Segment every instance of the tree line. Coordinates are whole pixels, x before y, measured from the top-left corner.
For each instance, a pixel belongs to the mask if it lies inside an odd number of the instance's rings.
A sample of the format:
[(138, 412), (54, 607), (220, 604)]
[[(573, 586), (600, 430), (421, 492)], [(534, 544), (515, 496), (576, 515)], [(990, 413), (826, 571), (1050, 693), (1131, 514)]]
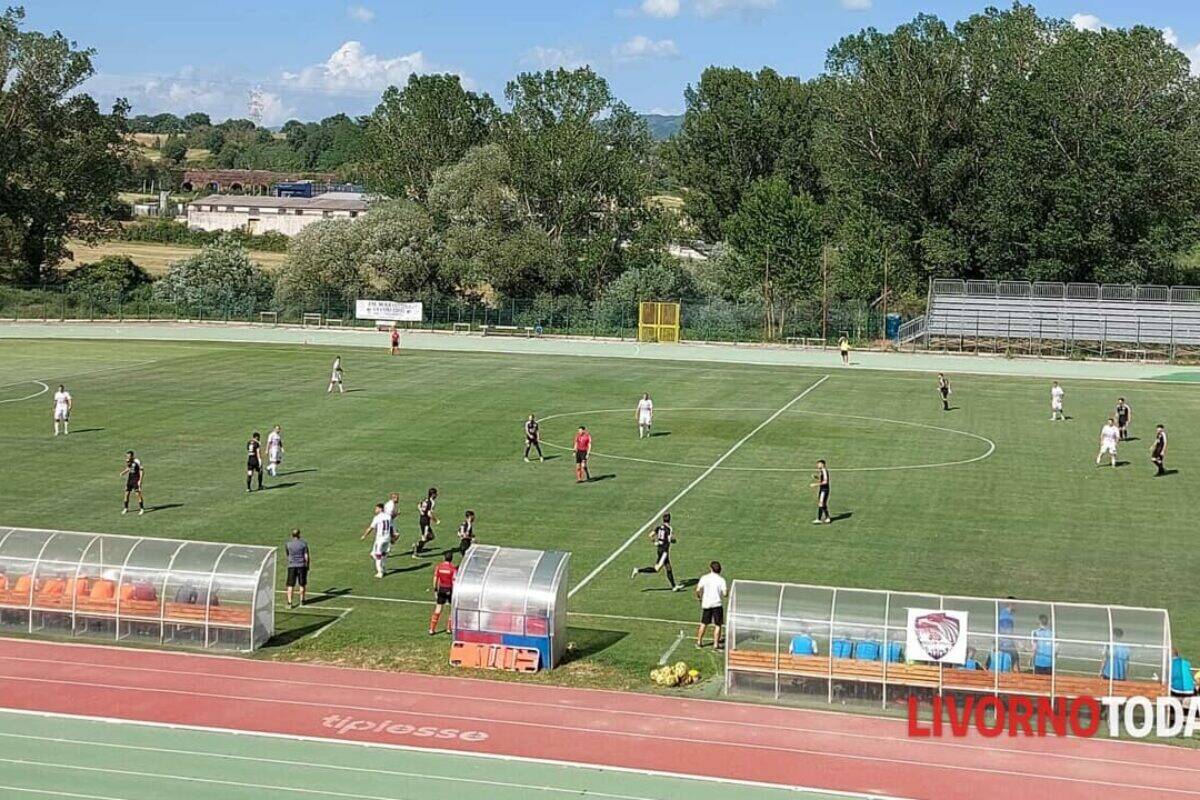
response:
[[(442, 293), (483, 299), (557, 293), (597, 300), (614, 295), (756, 299), (769, 329), (788, 306), (819, 297), (876, 302), (887, 286), (895, 303), (921, 295), (929, 277), (1157, 283), (1194, 282), (1200, 226), (1200, 81), (1190, 75), (1188, 59), (1152, 27), (1084, 32), (1019, 2), (951, 24), (923, 14), (889, 32), (865, 29), (833, 45), (822, 74), (807, 80), (762, 70), (710, 66), (684, 94), (685, 113), (677, 133), (661, 145), (601, 76), (587, 68), (524, 73), (507, 83), (502, 101), (466, 89), (454, 75), (421, 75), (385, 91), (374, 113), (355, 120), (341, 115), (315, 123), (289, 122), (277, 135), (237, 119), (216, 125), (203, 114), (130, 118), (123, 103), (106, 113), (76, 88), (91, 74), (91, 55), (58, 36), (22, 30), (20, 11), (8, 11), (0, 22), (0, 45), (13, 81), (0, 81), (0, 119), (22, 118), (29, 124), (0, 128), (0, 263), (11, 278), (44, 278), (62, 258), (66, 236), (99, 235), (129, 159), (124, 136), (133, 130), (167, 134), (167, 141), (209, 150), (221, 165), (341, 171), (384, 199), (360, 220), (317, 222), (293, 239), (275, 290), (291, 298)], [(680, 261), (671, 251), (683, 243), (709, 255), (703, 262)], [(682, 211), (658, 200), (665, 188), (682, 197)], [(82, 158), (94, 168), (73, 170)]]

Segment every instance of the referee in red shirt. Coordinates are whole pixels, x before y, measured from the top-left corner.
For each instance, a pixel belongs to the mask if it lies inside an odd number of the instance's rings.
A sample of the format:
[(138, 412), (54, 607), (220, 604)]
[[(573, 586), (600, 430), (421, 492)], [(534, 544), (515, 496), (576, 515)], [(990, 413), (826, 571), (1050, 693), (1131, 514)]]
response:
[[(444, 555), (444, 561), (438, 565), (433, 574), (433, 588), (436, 593), (436, 604), (430, 620), (429, 635), (435, 635), (437, 627), (444, 605), (451, 603), (453, 587), (456, 575), (457, 569), (453, 562), (453, 551), (447, 551)], [(452, 617), (447, 620), (447, 632), (452, 634), (453, 628)]]
[(588, 461), (592, 444), (592, 439), (585, 426), (580, 426), (574, 439), (575, 469), (577, 483), (591, 480), (590, 472), (588, 466)]

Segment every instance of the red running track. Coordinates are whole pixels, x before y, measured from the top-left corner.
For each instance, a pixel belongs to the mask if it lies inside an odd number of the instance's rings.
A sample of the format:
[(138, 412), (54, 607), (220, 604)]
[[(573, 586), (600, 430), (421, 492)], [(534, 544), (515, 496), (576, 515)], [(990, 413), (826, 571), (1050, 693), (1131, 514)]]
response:
[(664, 697), (140, 650), (0, 639), (0, 707), (148, 722), (368, 742), (646, 770), (905, 797), (974, 800), (984, 797), (1131, 800), (1200, 797), (1200, 750), (1097, 739), (909, 739), (905, 721), (837, 713)]

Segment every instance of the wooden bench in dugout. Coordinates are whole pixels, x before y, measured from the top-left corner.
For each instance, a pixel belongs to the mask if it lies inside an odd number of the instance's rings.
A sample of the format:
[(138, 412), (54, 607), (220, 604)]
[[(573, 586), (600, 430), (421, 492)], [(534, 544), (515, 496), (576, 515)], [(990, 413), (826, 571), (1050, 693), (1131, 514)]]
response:
[[(1052, 684), (1055, 696), (1105, 696), (1110, 694), (1110, 682), (1107, 678), (1060, 674), (1052, 681), (1049, 675), (1009, 672), (999, 674), (999, 690), (1006, 693), (1040, 695), (1050, 695)], [(939, 684), (939, 668), (931, 665), (891, 662), (886, 664), (888, 684), (936, 688)], [(884, 677), (884, 662), (849, 659), (833, 659), (832, 679), (882, 684)], [(944, 690), (960, 690), (990, 692), (995, 688), (995, 674), (991, 671), (948, 668), (944, 671), (940, 684)], [(777, 668), (781, 675), (823, 679), (831, 676), (829, 659), (819, 656), (799, 656), (780, 654)], [(728, 665), (731, 670), (753, 672), (772, 673), (776, 672), (776, 655), (770, 651), (731, 650), (728, 655)], [(1165, 694), (1159, 682), (1137, 681), (1112, 681), (1111, 695), (1129, 697), (1136, 696), (1155, 697)]]

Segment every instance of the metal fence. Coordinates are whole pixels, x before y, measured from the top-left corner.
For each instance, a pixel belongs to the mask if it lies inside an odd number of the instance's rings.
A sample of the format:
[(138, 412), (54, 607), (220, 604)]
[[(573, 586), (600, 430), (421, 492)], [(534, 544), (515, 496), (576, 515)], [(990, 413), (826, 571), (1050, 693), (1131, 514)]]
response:
[[(0, 320), (199, 321), (302, 325), (306, 317), (319, 315), (325, 324), (349, 327), (370, 327), (373, 321), (355, 319), (355, 298), (328, 298), (301, 304), (275, 301), (259, 302), (211, 298), (190, 302), (173, 302), (155, 298), (144, 289), (127, 296), (107, 296), (61, 288), (24, 288), (0, 287)], [(424, 318), (410, 327), (431, 330), (478, 329), (483, 325), (531, 327), (544, 334), (637, 339), (637, 303), (604, 299), (593, 301), (571, 296), (542, 296), (530, 299), (500, 299), (488, 302), (435, 295), (386, 298), (404, 302), (419, 301), (424, 304)], [(775, 307), (776, 332), (771, 341), (786, 343), (834, 342), (843, 334), (860, 346), (884, 338), (884, 317), (880, 310), (858, 302), (830, 303), (827, 309), (816, 301)], [(762, 302), (682, 299), (682, 339), (691, 341), (764, 342), (764, 311)]]

